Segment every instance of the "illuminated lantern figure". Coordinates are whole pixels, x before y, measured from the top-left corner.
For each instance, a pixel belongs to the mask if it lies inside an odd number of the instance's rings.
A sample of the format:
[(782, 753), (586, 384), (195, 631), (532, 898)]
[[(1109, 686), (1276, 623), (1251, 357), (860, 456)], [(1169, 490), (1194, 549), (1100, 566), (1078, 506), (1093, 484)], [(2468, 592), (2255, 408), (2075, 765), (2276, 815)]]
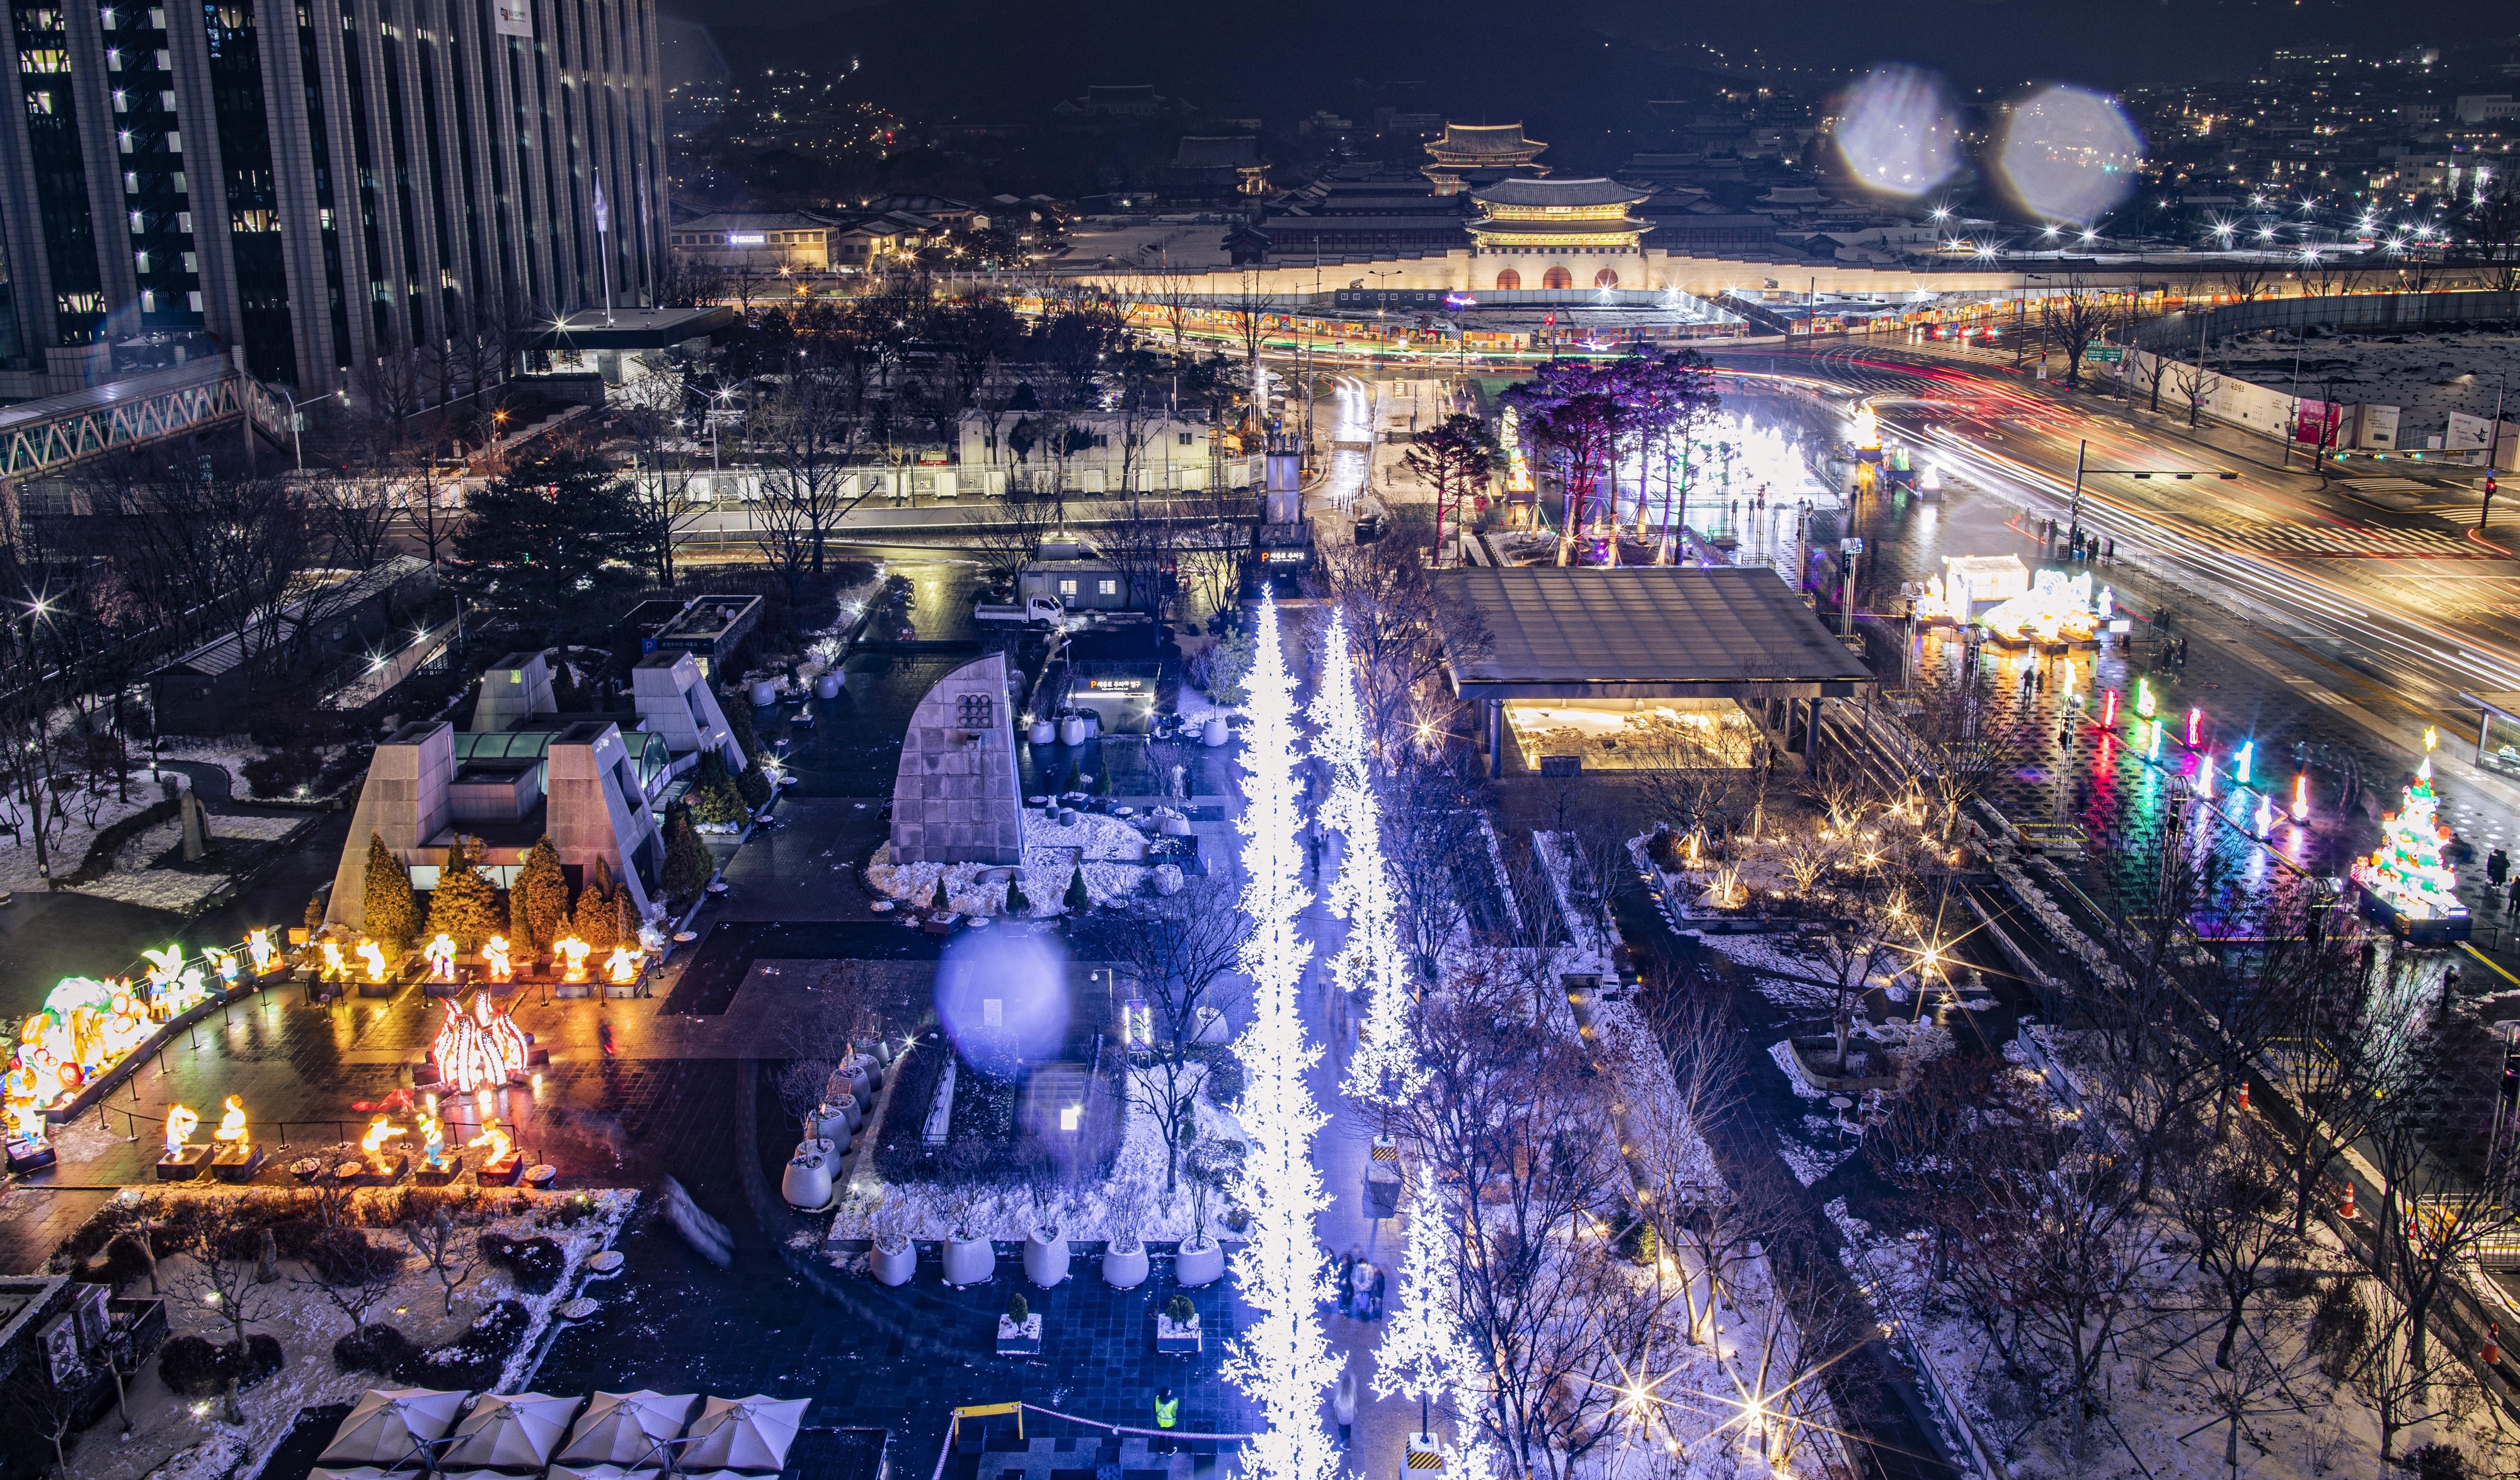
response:
[(164, 1151), (167, 1159), (182, 1159), (191, 1135), (200, 1125), (200, 1116), (182, 1103), (169, 1106), (165, 1122)]
[(42, 1141), (43, 1100), (40, 1079), (33, 1067), (21, 1058), (14, 1060), (5, 1078), (0, 1078), (0, 1099), (4, 1099), (12, 1136), (27, 1141)]
[(2402, 810), (2382, 817), (2383, 844), (2352, 866), (2352, 877), (2366, 895), (2386, 908), (2401, 925), (2428, 924), (2431, 939), (2463, 938), (2468, 921), (2466, 907), (2456, 899), (2456, 872), (2441, 855), (2451, 831), (2438, 821), (2439, 798), (2433, 786), (2429, 753), (2419, 767), (2415, 783), (2405, 788)]
[(2235, 785), (2245, 786), (2252, 784), (2252, 765), (2254, 750), (2254, 740), (2243, 743), (2235, 756)]
[(494, 935), (484, 942), (482, 950), (488, 979), (495, 983), (505, 983), (512, 980), (513, 973), (510, 943), (504, 938)]
[(386, 1116), (380, 1114), (373, 1119), (361, 1142), (362, 1151), (370, 1160), (381, 1164), (385, 1144), (388, 1141), (405, 1136), (408, 1129), (389, 1122)]
[(238, 1096), (231, 1095), (224, 1098), (222, 1119), (212, 1135), (215, 1141), (234, 1144), (241, 1148), (248, 1145), (248, 1118)]
[(563, 980), (571, 983), (587, 981), (586, 964), (592, 949), (584, 942), (572, 937), (554, 942), (554, 953), (561, 957), (564, 964)]
[(636, 981), (642, 966), (645, 953), (624, 946), (616, 948), (606, 964), (611, 983), (626, 985)]
[(323, 962), (320, 974), (321, 979), (328, 982), (341, 979), (346, 973), (347, 967), (338, 943), (331, 940), (320, 943)]
[(466, 1143), (468, 1147), (484, 1148), (484, 1158), (478, 1173), (484, 1180), (495, 1181), (514, 1178), (518, 1168), (519, 1158), (514, 1147), (512, 1138), (502, 1127), (496, 1117), (484, 1117), (481, 1133)]
[(2209, 755), (2199, 770), (2197, 778), (2195, 794), (2201, 799), (2211, 803), (2215, 797), (2215, 771)]
[(225, 952), (212, 952), (212, 968), (223, 984), (232, 985), (237, 981), (240, 969), (237, 960), (232, 954)]
[(2255, 820), (2255, 833), (2262, 840), (2268, 836), (2272, 827), (2272, 815), (2270, 798), (2262, 792), (2258, 799)]
[(2138, 678), (2138, 685), (2136, 711), (2139, 718), (2150, 719), (2156, 714), (2156, 702), (2150, 692), (2147, 679)]
[(2291, 809), (2292, 820), (2297, 823), (2307, 823), (2310, 811), (2307, 793), (2307, 773), (2297, 773)]
[(456, 1093), (471, 1093), (502, 1085), (527, 1067), (528, 1046), (522, 1032), (506, 1012), (497, 1009), (487, 994), (475, 994), (470, 1013), (452, 1008), (431, 1048), (431, 1057), (438, 1067), (441, 1083)]
[(442, 1125), (436, 1116), (424, 1114), (419, 1121), (423, 1143), (423, 1158), (426, 1165), (432, 1170), (444, 1170), (446, 1166), (446, 1145)]
[(277, 952), (269, 940), (267, 929), (256, 928), (250, 931), (246, 946), (256, 975), (267, 974), (275, 968)]
[(450, 935), (440, 932), (431, 939), (424, 949), (424, 956), (428, 964), (430, 979), (441, 982), (453, 982), (455, 978), (456, 944)]
[(2119, 691), (2111, 689), (2105, 692), (2101, 724), (2102, 730), (2114, 730), (2119, 698)]
[(171, 990), (182, 968), (183, 954), (179, 946), (171, 946), (162, 950), (143, 950), (141, 956), (151, 964), (145, 974), (151, 999), (155, 1002)]
[(373, 940), (364, 940), (358, 948), (356, 953), (364, 963), (371, 982), (382, 983), (385, 978), (387, 967), (381, 946)]

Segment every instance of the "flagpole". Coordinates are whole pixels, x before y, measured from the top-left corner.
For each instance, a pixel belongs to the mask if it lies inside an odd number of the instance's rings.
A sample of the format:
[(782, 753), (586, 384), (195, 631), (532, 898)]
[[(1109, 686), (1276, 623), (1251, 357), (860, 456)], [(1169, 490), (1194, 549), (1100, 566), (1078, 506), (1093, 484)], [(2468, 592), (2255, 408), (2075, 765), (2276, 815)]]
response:
[(603, 262), (606, 321), (608, 327), (614, 323), (610, 267), (608, 249), (608, 220), (601, 187), (601, 169), (597, 166), (594, 171), (595, 181), (595, 215), (599, 238), (599, 254)]

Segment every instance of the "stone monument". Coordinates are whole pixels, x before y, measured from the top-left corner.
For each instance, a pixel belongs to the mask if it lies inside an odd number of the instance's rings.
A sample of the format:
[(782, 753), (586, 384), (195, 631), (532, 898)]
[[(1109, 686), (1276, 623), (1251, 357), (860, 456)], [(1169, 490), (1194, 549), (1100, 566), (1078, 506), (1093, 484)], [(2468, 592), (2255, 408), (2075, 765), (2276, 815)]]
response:
[(1017, 865), (1023, 860), (1023, 825), (1007, 664), (1003, 653), (994, 653), (950, 672), (922, 697), (912, 716), (897, 769), (890, 832), (891, 858), (896, 864), (932, 862)]

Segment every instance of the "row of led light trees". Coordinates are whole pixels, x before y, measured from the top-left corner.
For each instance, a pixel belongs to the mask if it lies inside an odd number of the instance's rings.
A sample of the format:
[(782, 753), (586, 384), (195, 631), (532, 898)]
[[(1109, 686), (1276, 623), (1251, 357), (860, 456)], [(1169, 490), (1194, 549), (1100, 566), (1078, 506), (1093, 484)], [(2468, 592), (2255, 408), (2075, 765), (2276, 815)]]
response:
[[(1264, 602), (1260, 614), (1244, 766), (1244, 908), (1253, 924), (1244, 963), (1253, 983), (1254, 1018), (1238, 1046), (1248, 1075), (1242, 1121), (1252, 1141), (1238, 1192), (1255, 1215), (1239, 1266), (1240, 1293), (1257, 1315), (1229, 1357), (1225, 1372), (1253, 1399), (1264, 1420), (1249, 1457), (1255, 1472), (1272, 1480), (1325, 1480), (1340, 1463), (1319, 1418), (1324, 1394), (1338, 1373), (1317, 1312), (1329, 1293), (1326, 1260), (1313, 1225), (1328, 1203), (1311, 1148), (1325, 1118), (1306, 1081), (1321, 1050), (1306, 1039), (1298, 991), (1314, 946), (1301, 935), (1298, 917), (1313, 900), (1301, 883), (1303, 810), (1294, 677), (1284, 658), (1275, 603)], [(1378, 809), (1343, 620), (1334, 616), (1328, 631), (1314, 752), (1332, 772), (1324, 822), (1341, 833), (1346, 855), (1328, 903), (1350, 926), (1331, 967), (1340, 989), (1366, 993), (1366, 1013), (1344, 1092), (1371, 1104), (1394, 1106), (1417, 1092), (1424, 1078), (1407, 1033), (1408, 980), (1397, 926), (1397, 901), (1380, 844)], [(1453, 1281), (1441, 1195), (1429, 1178), (1419, 1177), (1412, 1205), (1395, 1307), (1373, 1378), (1377, 1396), (1417, 1398), (1422, 1412), (1449, 1399), (1459, 1415), (1461, 1474), (1484, 1478), (1491, 1467), (1473, 1420), (1481, 1370), (1442, 1293)]]

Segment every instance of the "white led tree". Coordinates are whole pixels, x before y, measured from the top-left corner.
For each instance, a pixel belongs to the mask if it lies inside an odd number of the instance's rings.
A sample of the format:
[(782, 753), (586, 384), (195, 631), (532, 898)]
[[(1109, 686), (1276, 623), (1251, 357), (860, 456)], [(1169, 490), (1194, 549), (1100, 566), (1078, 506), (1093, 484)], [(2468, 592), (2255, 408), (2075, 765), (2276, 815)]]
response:
[(1343, 616), (1333, 615), (1327, 635), (1321, 688), (1311, 713), (1317, 727), (1314, 752), (1332, 768), (1332, 784), (1325, 819), (1343, 835), (1344, 853), (1328, 903), (1348, 923), (1347, 937), (1331, 964), (1341, 990), (1367, 994), (1367, 1011), (1343, 1090), (1348, 1096), (1388, 1107), (1414, 1096), (1424, 1079), (1408, 1037), (1408, 977), (1398, 930), (1397, 902), (1381, 842), (1379, 808)]
[(1296, 772), (1300, 751), (1292, 679), (1284, 658), (1274, 601), (1264, 599), (1260, 608), (1256, 659), (1248, 685), (1250, 725), (1242, 757), (1244, 910), (1252, 924), (1242, 963), (1252, 981), (1253, 1020), (1235, 1046), (1247, 1073), (1241, 1119), (1251, 1143), (1238, 1178), (1237, 1200), (1250, 1212), (1249, 1241), (1237, 1260), (1240, 1296), (1255, 1314), (1226, 1360), (1225, 1374), (1254, 1400), (1265, 1419), (1248, 1455), (1253, 1472), (1265, 1480), (1327, 1480), (1338, 1463), (1319, 1416), (1324, 1394), (1338, 1372), (1323, 1334), (1317, 1308), (1328, 1293), (1325, 1260), (1315, 1234), (1315, 1220), (1328, 1202), (1310, 1150), (1324, 1120), (1309, 1092), (1307, 1076), (1319, 1054), (1306, 1040), (1298, 993), (1311, 948), (1298, 929), (1298, 918), (1311, 899), (1300, 883), (1302, 802)]
[(1478, 1417), (1483, 1402), (1480, 1359), (1462, 1328), (1450, 1300), (1458, 1284), (1458, 1267), (1447, 1219), (1461, 1216), (1422, 1171), (1407, 1208), (1407, 1240), (1400, 1267), (1396, 1302), (1377, 1350), (1372, 1386), (1377, 1398), (1406, 1397), (1418, 1401), (1421, 1435), (1426, 1433), (1431, 1409), (1450, 1401), (1457, 1423), (1456, 1463), (1450, 1471), (1468, 1480), (1486, 1480), (1493, 1472), (1493, 1458)]

